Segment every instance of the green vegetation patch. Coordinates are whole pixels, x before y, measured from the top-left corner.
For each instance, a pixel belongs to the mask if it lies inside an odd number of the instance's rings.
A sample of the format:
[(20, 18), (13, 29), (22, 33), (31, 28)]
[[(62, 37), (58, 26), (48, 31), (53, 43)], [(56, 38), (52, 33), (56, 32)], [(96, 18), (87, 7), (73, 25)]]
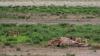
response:
[(99, 16), (100, 14), (100, 7), (82, 7), (76, 6), (78, 7), (73, 7), (59, 6), (14, 6), (16, 7), (8, 6), (7, 7), (5, 6), (6, 7), (0, 6), (0, 18), (5, 18), (3, 17), (10, 18), (25, 18), (26, 15), (24, 13), (28, 14), (29, 13), (33, 14), (38, 13), (45, 13), (49, 14), (47, 13), (52, 14), (57, 14), (55, 15), (64, 14), (84, 14), (97, 15)]
[(0, 24), (0, 43), (11, 43), (15, 44), (20, 43), (28, 43), (35, 44), (39, 44), (43, 42), (46, 42), (51, 39), (54, 38), (65, 36), (68, 37), (66, 36), (80, 37), (89, 39), (89, 42), (94, 43), (100, 43), (100, 25), (74, 25), (64, 24), (50, 25), (41, 24), (27, 25), (22, 25), (8, 24)]
[(85, 14), (100, 14), (100, 8), (98, 7), (73, 7), (59, 6), (19, 6), (11, 7), (13, 6), (3, 7), (1, 6), (0, 8), (0, 12), (4, 13), (2, 12), (8, 12), (9, 13), (10, 12), (15, 13), (13, 12), (27, 13), (65, 13), (78, 14), (78, 13)]

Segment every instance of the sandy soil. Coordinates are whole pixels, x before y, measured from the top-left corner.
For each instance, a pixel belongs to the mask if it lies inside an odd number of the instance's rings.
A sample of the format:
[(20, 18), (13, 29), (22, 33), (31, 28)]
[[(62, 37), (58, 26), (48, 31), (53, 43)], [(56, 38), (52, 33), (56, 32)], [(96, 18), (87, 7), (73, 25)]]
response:
[(1, 1), (100, 1), (100, 0), (0, 0)]
[(0, 19), (0, 24), (10, 24), (8, 23), (17, 24), (35, 24), (39, 23), (44, 24), (57, 24), (62, 23), (75, 24), (81, 25), (84, 24), (91, 24), (95, 25), (96, 24), (100, 24), (100, 19), (27, 19), (29, 20), (23, 19), (6, 19), (6, 20), (4, 19)]
[[(77, 15), (73, 14), (53, 14), (41, 13), (37, 14), (39, 13), (35, 14), (27, 13), (22, 14), (24, 13), (8, 13), (4, 14), (0, 14), (1, 15), (6, 15), (1, 18), (0, 19), (0, 24), (5, 23), (6, 24), (10, 23), (19, 24), (33, 24), (40, 23), (44, 24), (42, 23), (46, 24), (44, 23), (49, 24), (54, 24), (63, 23), (76, 24), (100, 24), (100, 16), (98, 15), (83, 15), (75, 14)], [(9, 15), (10, 16), (15, 16), (15, 17), (14, 19), (13, 17), (5, 17)], [(20, 16), (25, 17), (23, 18), (16, 18), (17, 17), (19, 17)]]
[[(0, 46), (0, 56), (6, 55), (7, 56), (7, 55), (10, 56), (66, 56), (66, 54), (75, 54), (77, 56), (100, 56), (100, 50), (93, 51), (95, 50), (90, 49), (87, 47), (76, 47), (70, 48), (72, 47), (68, 48), (55, 48), (45, 47), (47, 48), (41, 47), (36, 47), (23, 45), (19, 45), (15, 47), (6, 47), (8, 46), (4, 47)], [(17, 49), (20, 48), (20, 50)]]
[(2, 0), (0, 2), (0, 6), (12, 6), (10, 5), (15, 6), (34, 6), (32, 5), (37, 6), (46, 6), (50, 5), (61, 6), (65, 5), (68, 6), (96, 6), (100, 7), (100, 1), (98, 0), (97, 1), (93, 0), (87, 1), (89, 0), (85, 1), (87, 0), (78, 1), (80, 0), (70, 0), (72, 1), (68, 0), (66, 0), (60, 1), (62, 0), (56, 1), (58, 0), (54, 1), (56, 0), (39, 0), (35, 1), (37, 0), (33, 0), (29, 1), (31, 0), (27, 1), (28, 0), (22, 1), (8, 1), (10, 0), (6, 1), (2, 1)]

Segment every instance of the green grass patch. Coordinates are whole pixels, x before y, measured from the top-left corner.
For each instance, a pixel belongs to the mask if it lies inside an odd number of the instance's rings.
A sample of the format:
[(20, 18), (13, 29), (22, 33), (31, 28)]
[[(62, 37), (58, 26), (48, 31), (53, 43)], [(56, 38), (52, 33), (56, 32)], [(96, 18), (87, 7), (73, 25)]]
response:
[[(73, 7), (59, 6), (14, 6), (16, 7), (8, 6), (7, 7), (5, 6), (6, 7), (0, 6), (0, 18), (5, 18), (3, 17), (10, 18), (25, 18), (26, 15), (17, 15), (19, 12), (19, 14), (30, 13), (32, 14), (37, 13), (46, 13), (59, 15), (60, 14), (84, 14), (89, 15), (87, 14), (94, 15), (98, 15), (99, 17), (100, 13), (100, 7), (82, 7), (76, 6), (78, 7)], [(16, 14), (13, 14), (14, 13)]]
[(54, 38), (65, 36), (67, 36), (80, 37), (89, 39), (89, 42), (92, 43), (100, 43), (100, 25), (74, 25), (64, 24), (50, 25), (41, 24), (27, 25), (22, 25), (8, 24), (0, 24), (0, 43), (8, 43), (6, 42), (15, 44), (18, 43), (28, 43), (35, 44), (39, 44), (43, 42), (46, 42), (51, 39)]
[(100, 8), (98, 7), (73, 7), (59, 6), (21, 6), (23, 7), (18, 6), (12, 7), (13, 6), (4, 7), (0, 6), (0, 12), (4, 13), (2, 12), (9, 12), (7, 13), (11, 12), (15, 13), (14, 12), (29, 13), (65, 13), (78, 14), (78, 13), (85, 14), (100, 14)]

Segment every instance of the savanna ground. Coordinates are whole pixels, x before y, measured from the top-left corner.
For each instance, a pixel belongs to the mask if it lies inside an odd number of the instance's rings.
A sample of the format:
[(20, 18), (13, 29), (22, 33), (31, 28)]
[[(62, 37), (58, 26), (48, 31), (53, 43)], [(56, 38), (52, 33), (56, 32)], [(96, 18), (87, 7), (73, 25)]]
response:
[(95, 6), (100, 7), (100, 0), (0, 0), (0, 6), (12, 6), (10, 5), (15, 6), (46, 6), (50, 5), (61, 6), (65, 5), (68, 6)]
[[(64, 1), (58, 0), (36, 0), (38, 1), (32, 0), (0, 0), (0, 56), (100, 56), (100, 49), (99, 51), (100, 45), (100, 18), (100, 1), (98, 0), (80, 0), (82, 1), (76, 0), (62, 0)], [(77, 37), (89, 39), (88, 43), (93, 47), (65, 47), (67, 48), (61, 47), (46, 47), (48, 41), (54, 38), (63, 37), (61, 36), (69, 37), (71, 36), (77, 38)], [(77, 7), (74, 7), (75, 6)], [(40, 24), (37, 24), (38, 23)], [(53, 24), (50, 24), (51, 23)]]
[[(100, 35), (99, 37), (100, 31), (100, 25), (88, 25), (90, 24), (84, 25), (78, 25), (62, 24), (56, 24), (54, 25), (40, 24), (25, 25), (21, 24), (23, 25), (13, 24), (0, 24), (0, 30), (1, 28), (0, 35), (0, 44), (1, 44), (0, 48), (0, 52), (1, 56), (29, 56), (85, 56), (83, 55), (90, 56), (99, 56), (100, 54), (99, 55), (100, 50), (97, 48), (100, 48), (99, 43), (100, 43)], [(79, 37), (89, 39), (88, 43), (93, 47), (64, 47), (66, 48), (62, 47), (47, 47), (48, 41), (51, 39), (61, 37), (63, 36), (70, 37), (68, 36), (77, 37), (75, 38)], [(97, 47), (98, 45), (99, 47)]]
[(12, 23), (17, 24), (15, 23), (20, 24), (27, 24), (42, 23), (54, 23), (52, 24), (57, 23), (62, 23), (77, 24), (100, 24), (99, 20), (100, 21), (99, 17), (100, 19), (100, 8), (98, 7), (79, 7), (81, 6), (74, 7), (70, 6), (72, 7), (60, 6), (21, 6), (23, 7), (18, 6), (12, 7), (14, 6), (4, 6), (6, 7), (1, 6), (0, 9), (0, 13), (1, 11), (0, 16), (0, 23), (7, 23), (5, 24), (10, 23)]
[(100, 54), (100, 50), (94, 50), (84, 47), (86, 48), (81, 47), (81, 48), (76, 47), (72, 48), (74, 47), (70, 48), (72, 47), (68, 48), (52, 48), (44, 47), (46, 48), (42, 47), (36, 47), (35, 45), (35, 47), (27, 45), (15, 45), (15, 47), (0, 47), (0, 53), (1, 55), (0, 56), (99, 56)]

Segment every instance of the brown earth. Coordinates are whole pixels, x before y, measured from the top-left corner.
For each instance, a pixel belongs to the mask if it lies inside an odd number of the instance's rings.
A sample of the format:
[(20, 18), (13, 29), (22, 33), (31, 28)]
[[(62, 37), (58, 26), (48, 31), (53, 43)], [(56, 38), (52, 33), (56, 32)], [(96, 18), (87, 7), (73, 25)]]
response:
[[(35, 14), (27, 13), (28, 14), (24, 13), (26, 14), (20, 13), (7, 13), (3, 15), (6, 15), (0, 18), (0, 24), (7, 24), (11, 23), (16, 24), (35, 24), (39, 23), (46, 24), (57, 24), (62, 23), (75, 24), (100, 24), (100, 18), (99, 20), (100, 16), (98, 15), (83, 15), (75, 14), (77, 15), (73, 14), (50, 14), (44, 13), (40, 14), (42, 13), (37, 14), (39, 13)], [(6, 17), (9, 15), (10, 16), (15, 16), (20, 18), (16, 18), (10, 17), (12, 18)]]
[(74, 54), (76, 56), (100, 56), (100, 50), (93, 50), (88, 47), (76, 47), (62, 48), (57, 48), (43, 47), (36, 47), (28, 45), (17, 45), (13, 47), (9, 47), (5, 46), (7, 47), (1, 46), (0, 47), (0, 56), (4, 56), (2, 55), (9, 56), (67, 56), (67, 54)]
[(71, 24), (83, 25), (84, 24), (91, 24), (95, 25), (98, 24), (99, 26), (100, 22), (100, 19), (27, 19), (29, 20), (23, 19), (5, 19), (7, 20), (3, 19), (0, 19), (0, 24), (58, 24), (62, 23)]
[[(0, 19), (4, 18), (3, 19), (5, 18), (6, 20), (7, 18), (14, 19), (14, 18), (17, 19), (93, 19), (98, 18), (99, 20), (100, 16), (100, 15), (96, 14), (98, 15), (86, 14), (75, 14), (63, 13), (65, 14), (57, 13), (52, 13), (54, 14), (46, 13), (18, 13), (14, 12), (16, 13), (1, 13), (0, 15)], [(9, 16), (10, 16), (10, 17), (9, 18)]]
[(17, 0), (19, 1), (15, 0), (1, 0), (0, 2), (0, 6), (12, 6), (10, 5), (15, 6), (34, 6), (32, 5), (37, 6), (46, 6), (50, 5), (61, 6), (65, 5), (68, 6), (95, 6), (100, 7), (100, 0), (80, 0), (82, 1), (78, 0), (62, 0), (64, 1), (60, 0)]
[(1, 1), (100, 1), (100, 0), (0, 0)]

